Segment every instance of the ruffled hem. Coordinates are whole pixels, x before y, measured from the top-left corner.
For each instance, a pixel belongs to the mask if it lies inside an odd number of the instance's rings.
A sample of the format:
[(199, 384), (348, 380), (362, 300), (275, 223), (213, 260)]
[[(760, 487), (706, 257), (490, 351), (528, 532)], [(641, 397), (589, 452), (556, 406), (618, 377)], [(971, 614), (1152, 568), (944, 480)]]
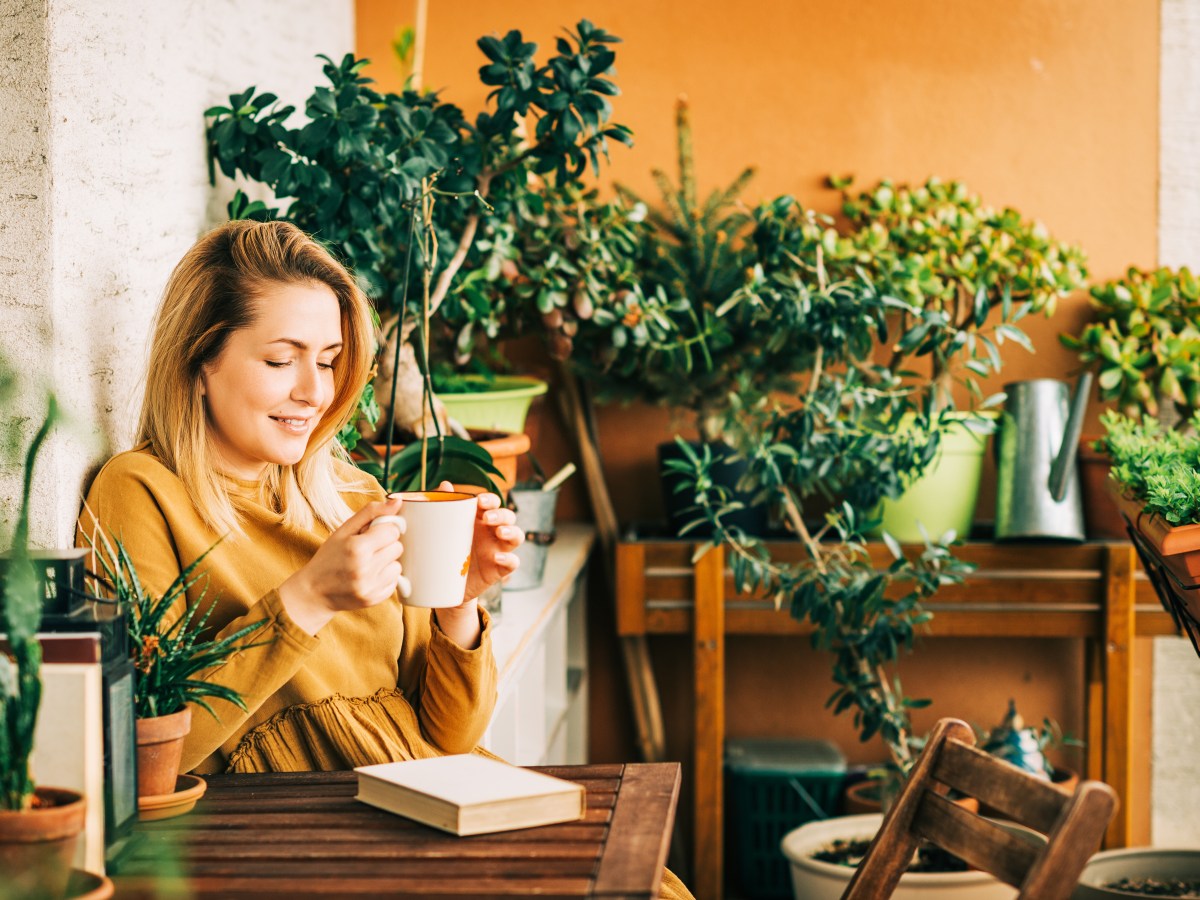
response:
[(292, 772), (343, 770), (376, 763), (440, 756), (441, 752), (423, 738), (416, 713), (398, 688), (380, 690), (368, 697), (347, 697), (335, 694), (312, 703), (301, 704), (282, 710), (244, 735), (230, 757), (226, 769), (230, 773)]

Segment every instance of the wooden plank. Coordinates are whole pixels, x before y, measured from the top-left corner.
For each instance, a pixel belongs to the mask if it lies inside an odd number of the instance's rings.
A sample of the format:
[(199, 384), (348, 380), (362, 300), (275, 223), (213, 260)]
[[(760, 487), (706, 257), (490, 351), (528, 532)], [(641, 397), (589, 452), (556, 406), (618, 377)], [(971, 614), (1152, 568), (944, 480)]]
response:
[(1104, 688), (1104, 661), (1103, 640), (1089, 639), (1085, 647), (1085, 685), (1086, 719), (1085, 723), (1087, 740), (1084, 778), (1102, 780), (1104, 776), (1105, 695)]
[(942, 748), (933, 770), (935, 779), (997, 810), (1011, 818), (1044, 833), (1051, 831), (1070, 796), (1067, 792), (1049, 783), (1030, 779), (1029, 775), (1013, 767), (999, 764), (996, 758), (972, 746), (949, 740)]
[(621, 636), (645, 635), (646, 631), (645, 606), (647, 581), (644, 576), (646, 549), (645, 545), (622, 543), (617, 546), (616, 563), (616, 588), (617, 634)]
[(598, 864), (595, 879), (595, 895), (614, 897), (657, 896), (667, 855), (681, 778), (680, 766), (676, 762), (651, 765), (635, 764), (627, 766), (613, 814), (611, 831)]
[[(197, 900), (254, 900), (261, 897), (352, 896), (399, 898), (403, 900), (443, 900), (447, 898), (510, 897), (528, 897), (532, 887), (525, 881), (501, 878), (419, 879), (381, 877), (362, 875), (352, 879), (336, 873), (320, 878), (301, 877), (211, 876), (191, 878), (185, 880), (144, 876), (119, 879), (116, 897), (121, 900), (158, 900), (165, 897), (190, 898)], [(572, 898), (589, 896), (592, 879), (554, 877), (542, 879), (537, 884), (538, 896), (542, 898)]]
[[(1093, 612), (1049, 612), (1044, 609), (1016, 606), (1006, 610), (974, 611), (944, 610), (936, 602), (926, 605), (934, 614), (933, 620), (919, 631), (920, 635), (934, 637), (1041, 637), (1047, 638), (1100, 636), (1102, 632), (1102, 611), (1098, 608)], [(803, 636), (813, 633), (812, 624), (795, 621), (787, 612), (767, 610), (743, 610), (726, 603), (726, 634), (758, 636)], [(652, 609), (647, 611), (647, 634), (690, 634), (694, 629), (691, 607), (666, 610)]]
[(1039, 853), (1038, 847), (1014, 835), (997, 824), (970, 812), (943, 796), (925, 790), (913, 824), (913, 832), (961, 858), (971, 866), (988, 872), (1009, 885), (1020, 886)]
[(695, 605), (693, 651), (694, 685), (694, 742), (693, 787), (694, 813), (693, 892), (699, 900), (720, 900), (723, 889), (723, 746), (725, 731), (725, 657), (724, 549), (716, 546), (698, 560), (695, 569)]
[(1106, 569), (1107, 598), (1105, 624), (1106, 635), (1105, 654), (1105, 690), (1104, 781), (1112, 787), (1120, 799), (1120, 806), (1106, 834), (1105, 846), (1110, 849), (1128, 846), (1131, 840), (1130, 789), (1132, 778), (1131, 760), (1132, 688), (1132, 644), (1135, 633), (1133, 575), (1135, 564), (1133, 546), (1126, 544), (1110, 546)]

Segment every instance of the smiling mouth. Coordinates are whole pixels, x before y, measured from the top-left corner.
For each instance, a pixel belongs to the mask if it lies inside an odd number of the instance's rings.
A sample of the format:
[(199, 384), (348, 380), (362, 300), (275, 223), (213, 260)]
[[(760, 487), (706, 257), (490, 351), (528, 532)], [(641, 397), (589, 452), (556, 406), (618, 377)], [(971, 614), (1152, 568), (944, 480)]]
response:
[(272, 416), (271, 418), (285, 428), (285, 429), (294, 433), (302, 433), (307, 431), (312, 422), (312, 419), (304, 418), (289, 418)]

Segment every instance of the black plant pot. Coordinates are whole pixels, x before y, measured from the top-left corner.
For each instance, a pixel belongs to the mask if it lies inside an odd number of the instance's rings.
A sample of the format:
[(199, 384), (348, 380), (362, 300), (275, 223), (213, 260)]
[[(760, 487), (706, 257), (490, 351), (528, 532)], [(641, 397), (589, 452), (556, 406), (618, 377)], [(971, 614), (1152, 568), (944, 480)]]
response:
[[(732, 498), (743, 503), (746, 508), (726, 515), (723, 521), (732, 526), (736, 525), (749, 534), (765, 535), (769, 527), (768, 505), (764, 503), (752, 504), (753, 494), (735, 489), (737, 484), (749, 466), (745, 459), (730, 460), (734, 450), (724, 443), (715, 442), (708, 445), (715, 461), (712, 471), (713, 481), (730, 489)], [(665, 463), (669, 460), (684, 459), (684, 453), (674, 441), (658, 445), (657, 449), (664, 506), (669, 529), (677, 536), (687, 523), (697, 518), (694, 494), (689, 490), (676, 490), (686, 480), (676, 473), (666, 470)], [(690, 530), (684, 537), (706, 537), (711, 532), (707, 528)], [(698, 442), (688, 442), (694, 451), (701, 453), (704, 445)]]

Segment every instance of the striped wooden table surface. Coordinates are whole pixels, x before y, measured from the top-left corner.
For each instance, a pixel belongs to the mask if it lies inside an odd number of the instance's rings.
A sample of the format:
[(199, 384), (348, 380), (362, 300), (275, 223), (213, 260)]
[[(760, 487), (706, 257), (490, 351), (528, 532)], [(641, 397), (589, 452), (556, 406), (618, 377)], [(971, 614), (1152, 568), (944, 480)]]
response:
[(178, 896), (236, 898), (267, 895), (444, 898), (518, 896), (636, 898), (657, 896), (680, 786), (680, 766), (676, 763), (541, 767), (537, 770), (580, 783), (587, 789), (587, 812), (582, 821), (461, 839), (355, 801), (357, 781), (353, 772), (208, 776), (208, 790), (192, 812), (177, 818), (139, 824), (131, 855), (113, 877), (117, 898)]

